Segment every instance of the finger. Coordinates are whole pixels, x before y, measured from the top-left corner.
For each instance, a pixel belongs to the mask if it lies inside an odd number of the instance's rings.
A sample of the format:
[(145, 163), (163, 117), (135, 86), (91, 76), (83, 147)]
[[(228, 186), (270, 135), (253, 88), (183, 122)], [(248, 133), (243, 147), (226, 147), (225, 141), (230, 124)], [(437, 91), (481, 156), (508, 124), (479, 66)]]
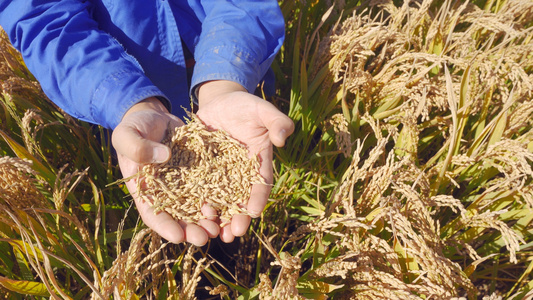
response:
[(283, 147), (288, 136), (290, 136), (294, 131), (294, 124), (292, 120), (287, 116), (278, 110), (275, 106), (270, 103), (265, 101), (262, 101), (257, 104), (263, 106), (257, 110), (262, 112), (259, 115), (263, 123), (269, 132), (269, 136), (270, 140), (275, 146), (279, 147)]
[(185, 240), (190, 243), (196, 246), (202, 246), (206, 244), (208, 240), (209, 239), (208, 234), (203, 228), (195, 224), (185, 223), (187, 222), (180, 221), (179, 223), (185, 232)]
[(216, 221), (218, 217), (218, 213), (216, 209), (215, 209), (208, 204), (205, 204), (201, 209), (202, 215), (206, 217), (208, 219), (206, 220)]
[(206, 219), (200, 220), (199, 223), (206, 231), (208, 235), (210, 238), (214, 238), (218, 236), (220, 232), (220, 228), (218, 224), (218, 215), (217, 211), (208, 204), (205, 204), (201, 209), (202, 215), (207, 218)]
[(255, 218), (260, 216), (268, 200), (269, 194), (270, 196), (271, 186), (268, 184), (253, 184), (251, 192), (249, 201), (247, 205), (247, 210), (251, 217)]
[(220, 235), (219, 235), (221, 240), (226, 243), (230, 243), (234, 241), (235, 236), (233, 234), (231, 228), (231, 226), (225, 226), (221, 228), (220, 229)]
[(211, 220), (205, 219), (203, 219), (198, 222), (201, 227), (207, 234), (209, 238), (214, 238), (218, 236), (220, 231), (220, 226), (219, 228), (218, 224)]
[[(186, 234), (182, 227), (179, 223), (174, 220), (171, 216), (166, 213), (160, 213), (156, 215), (152, 207), (146, 202), (139, 199), (135, 198), (135, 202), (140, 215), (144, 223), (149, 227), (156, 232), (163, 238), (173, 243), (177, 244), (185, 241)], [(207, 236), (207, 234), (203, 233)]]
[(246, 215), (234, 215), (232, 219), (231, 226), (231, 231), (234, 236), (239, 237), (244, 235), (247, 231), (249, 227), (251, 221), (251, 217)]
[(273, 182), (272, 152), (272, 147), (267, 147), (269, 148), (262, 149), (259, 154), (259, 157), (261, 161), (260, 169), (260, 173), (264, 180), (265, 180), (266, 184), (257, 183), (252, 186), (248, 203), (246, 207), (248, 212), (251, 217), (256, 217), (260, 216), (268, 200), (270, 193), (271, 189), (271, 185)]
[(112, 135), (112, 143), (118, 154), (122, 155), (131, 160), (139, 164), (154, 163), (162, 163), (167, 161), (170, 157), (170, 148), (157, 142), (144, 138), (139, 131), (132, 125), (125, 124), (123, 125), (118, 125)]
[(251, 217), (259, 217), (264, 209), (269, 197), (271, 189), (271, 184), (273, 180), (272, 159), (272, 148), (261, 150), (260, 157), (262, 161), (260, 172), (265, 180), (267, 184), (254, 184), (251, 189), (250, 196), (247, 206), (247, 210), (250, 215), (234, 215), (231, 222), (231, 231), (233, 236), (239, 237), (244, 235), (247, 231), (251, 221)]
[[(205, 245), (210, 237), (214, 238), (218, 235), (219, 229), (218, 224), (210, 220), (201, 220), (198, 225), (185, 223), (187, 222), (178, 222), (169, 215), (169, 214), (162, 212), (155, 214), (153, 209), (150, 204), (140, 199), (133, 194), (137, 208), (142, 219), (145, 224), (165, 239), (176, 244), (186, 241), (197, 246), (201, 246)], [(129, 190), (134, 181), (130, 180), (127, 184)]]
[[(119, 164), (120, 170), (122, 174), (123, 177), (126, 178), (138, 173), (141, 167), (139, 164), (131, 162), (131, 161), (122, 155), (118, 154), (117, 157)], [(135, 188), (134, 190), (130, 190), (130, 192), (134, 192), (136, 191), (136, 178), (135, 180), (131, 179), (132, 183), (128, 185), (128, 189), (131, 185), (131, 187)]]

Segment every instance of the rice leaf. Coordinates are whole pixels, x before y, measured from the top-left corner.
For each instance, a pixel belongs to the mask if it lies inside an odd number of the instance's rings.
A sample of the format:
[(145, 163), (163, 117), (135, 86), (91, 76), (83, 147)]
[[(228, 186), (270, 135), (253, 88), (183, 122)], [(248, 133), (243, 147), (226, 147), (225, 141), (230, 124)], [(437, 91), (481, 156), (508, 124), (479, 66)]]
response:
[(23, 146), (19, 144), (15, 141), (8, 135), (4, 131), (0, 130), (0, 134), (2, 137), (16, 154), (20, 158), (24, 159), (28, 159), (32, 161), (34, 169), (51, 185), (53, 186), (54, 181), (55, 177), (54, 173), (36, 158), (26, 150)]
[(12, 247), (14, 254), (16, 258), (17, 265), (20, 271), (20, 274), (22, 279), (27, 281), (31, 281), (34, 279), (34, 275), (31, 271), (30, 266), (28, 262), (24, 256), (24, 253), (17, 247)]
[(297, 285), (299, 292), (309, 299), (327, 299), (327, 294), (344, 287), (344, 284), (340, 284), (336, 285), (335, 284), (331, 284), (317, 280), (312, 280), (308, 281), (299, 281)]
[(39, 296), (44, 297), (50, 297), (50, 293), (48, 291), (46, 287), (43, 283), (39, 282), (20, 280), (15, 280), (0, 276), (0, 285), (9, 290), (15, 292), (25, 295)]

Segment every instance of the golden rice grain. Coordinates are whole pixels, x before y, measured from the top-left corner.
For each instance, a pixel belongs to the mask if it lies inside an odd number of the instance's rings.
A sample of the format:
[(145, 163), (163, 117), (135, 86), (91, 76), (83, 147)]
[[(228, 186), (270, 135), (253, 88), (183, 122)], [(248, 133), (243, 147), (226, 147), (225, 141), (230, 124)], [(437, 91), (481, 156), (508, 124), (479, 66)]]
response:
[(7, 204), (8, 207), (22, 209), (33, 207), (38, 207), (40, 208), (47, 207), (45, 199), (42, 194), (38, 189), (39, 183), (35, 176), (36, 174), (32, 167), (32, 161), (6, 156), (0, 158), (0, 202)]
[[(177, 219), (196, 224), (200, 220), (205, 218), (200, 209), (207, 204), (216, 209), (221, 220), (230, 220), (234, 214), (247, 214), (245, 207), (250, 196), (252, 185), (257, 184), (266, 184), (259, 172), (260, 161), (257, 155), (248, 158), (248, 151), (246, 147), (223, 131), (210, 131), (196, 115), (190, 114), (191, 120), (185, 125), (174, 129), (173, 135), (164, 142), (172, 149), (172, 158), (164, 164), (151, 164), (144, 167), (140, 175), (144, 177), (142, 189), (138, 187), (140, 198), (152, 205), (156, 213), (163, 211)], [(220, 225), (225, 226), (229, 221)]]
[(341, 114), (336, 114), (331, 117), (330, 123), (335, 133), (335, 138), (337, 145), (344, 156), (346, 158), (350, 157), (352, 153), (351, 133), (348, 128), (348, 123), (345, 117)]
[(222, 298), (221, 299), (229, 295), (228, 287), (226, 285), (220, 284), (219, 285), (213, 288), (209, 287), (206, 287), (206, 288), (209, 292), (210, 295), (218, 295)]
[(208, 261), (205, 257), (199, 259), (193, 267), (193, 261), (195, 260), (193, 255), (198, 251), (198, 248), (190, 246), (187, 251), (184, 258), (182, 273), (182, 282), (179, 293), (179, 299), (196, 299), (195, 292), (201, 279), (200, 274), (207, 268), (211, 265), (212, 261)]

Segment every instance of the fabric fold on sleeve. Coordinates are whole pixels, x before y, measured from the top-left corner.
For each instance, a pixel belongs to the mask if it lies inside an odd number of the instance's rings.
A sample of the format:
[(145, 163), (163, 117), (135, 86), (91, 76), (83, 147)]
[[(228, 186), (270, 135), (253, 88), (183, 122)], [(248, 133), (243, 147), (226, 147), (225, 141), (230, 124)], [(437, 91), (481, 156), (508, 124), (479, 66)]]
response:
[(202, 32), (194, 51), (196, 63), (191, 84), (191, 94), (201, 82), (216, 80), (229, 80), (239, 83), (250, 92), (254, 92), (258, 84), (267, 72), (275, 56), (282, 46), (284, 38), (284, 19), (277, 1), (227, 1), (207, 0), (201, 2), (205, 11), (205, 18), (202, 24)]
[(6, 32), (15, 48), (20, 51), (28, 68), (40, 83), (44, 91), (51, 100), (68, 113), (77, 118), (113, 129), (120, 121), (126, 110), (134, 104), (150, 96), (165, 97), (145, 75), (141, 67), (134, 58), (127, 54), (122, 46), (110, 35), (98, 29), (98, 25), (91, 15), (91, 3), (87, 1), (67, 0), (55, 0), (38, 1), (12, 0), (10, 1), (0, 1), (0, 24)]

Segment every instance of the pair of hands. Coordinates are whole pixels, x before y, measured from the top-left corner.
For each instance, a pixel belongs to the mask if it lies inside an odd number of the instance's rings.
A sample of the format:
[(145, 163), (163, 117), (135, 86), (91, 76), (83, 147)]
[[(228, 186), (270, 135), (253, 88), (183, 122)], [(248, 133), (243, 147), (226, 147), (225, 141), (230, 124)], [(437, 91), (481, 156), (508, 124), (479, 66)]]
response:
[[(229, 81), (220, 80), (205, 83), (198, 89), (199, 109), (197, 114), (202, 121), (212, 129), (221, 129), (227, 132), (234, 138), (247, 145), (250, 152), (259, 156), (261, 162), (260, 173), (265, 179), (268, 185), (253, 185), (247, 209), (253, 217), (259, 216), (267, 203), (273, 179), (272, 160), (272, 145), (279, 147), (284, 146), (286, 138), (294, 131), (293, 121), (278, 110), (270, 103), (249, 93), (239, 84)], [(170, 157), (170, 148), (160, 143), (164, 136), (168, 126), (175, 127), (184, 125), (183, 121), (168, 112), (164, 105), (155, 98), (148, 98), (129, 109), (113, 133), (112, 142), (117, 154), (120, 168), (124, 178), (135, 175), (143, 164), (166, 162)], [(245, 215), (235, 215), (230, 225), (220, 228), (216, 210), (206, 205), (202, 209), (202, 213), (208, 217), (197, 224), (189, 224), (182, 221), (177, 221), (164, 212), (156, 215), (150, 205), (136, 197), (137, 180), (133, 179), (125, 183), (132, 195), (142, 219), (148, 226), (170, 242), (179, 243), (185, 241), (198, 246), (206, 244), (209, 239), (219, 236), (221, 240), (227, 243), (232, 242), (235, 237), (245, 235), (252, 217)]]

